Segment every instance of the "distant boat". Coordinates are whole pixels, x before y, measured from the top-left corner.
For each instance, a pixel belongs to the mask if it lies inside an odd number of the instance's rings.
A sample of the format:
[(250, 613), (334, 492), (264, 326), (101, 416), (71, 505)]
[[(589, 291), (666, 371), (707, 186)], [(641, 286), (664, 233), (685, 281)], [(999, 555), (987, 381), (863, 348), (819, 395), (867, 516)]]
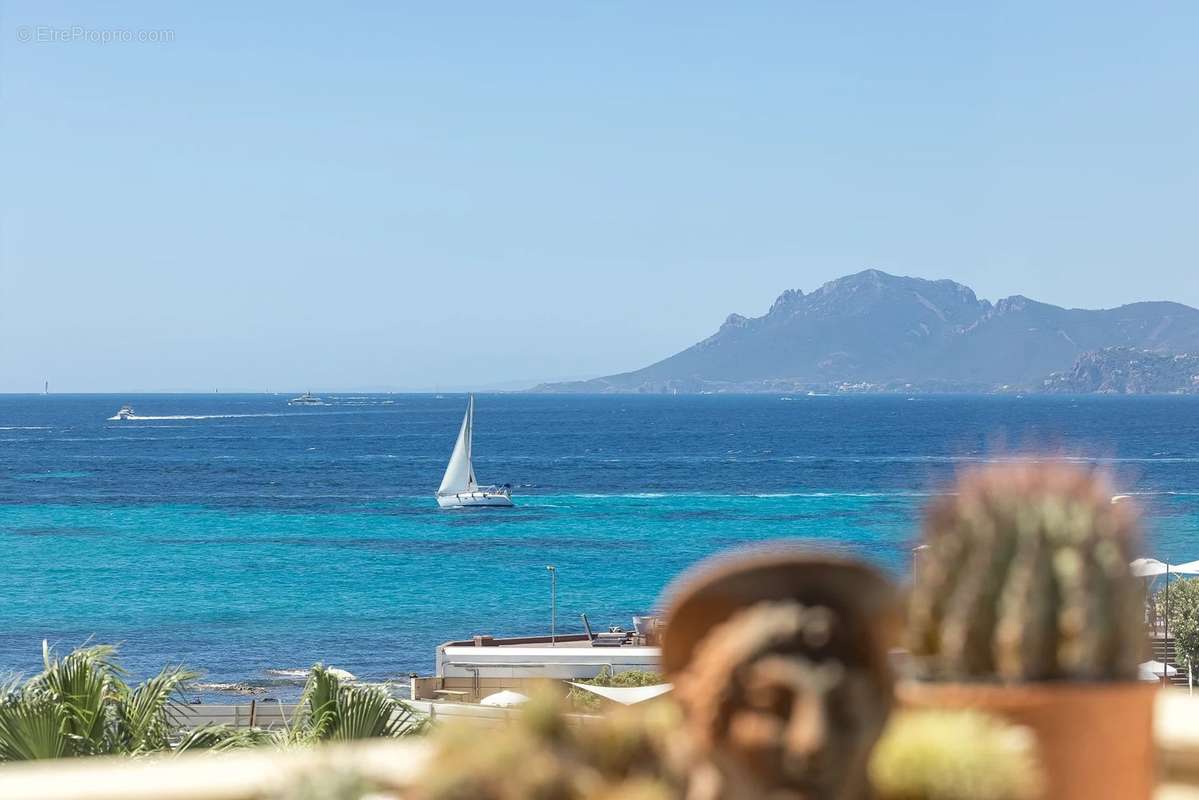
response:
[(457, 440), (436, 497), (439, 506), (443, 508), (472, 507), (513, 507), (510, 486), (479, 486), (472, 463), (473, 416), (474, 399), (471, 394)]
[(313, 395), (309, 392), (305, 392), (305, 393), (288, 401), (288, 405), (323, 405), (324, 403), (321, 398)]
[(118, 411), (114, 418), (118, 420), (129, 420), (135, 416), (135, 412), (131, 405), (123, 405)]

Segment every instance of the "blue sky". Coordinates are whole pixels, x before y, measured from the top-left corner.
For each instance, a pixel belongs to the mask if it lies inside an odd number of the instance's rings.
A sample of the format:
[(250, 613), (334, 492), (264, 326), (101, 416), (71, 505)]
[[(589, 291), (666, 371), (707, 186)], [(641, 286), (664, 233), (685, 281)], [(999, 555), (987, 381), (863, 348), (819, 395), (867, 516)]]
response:
[[(805, 289), (862, 268), (963, 281), (990, 299), (1018, 293), (1065, 305), (1094, 307), (1165, 298), (1198, 305), (1199, 4), (1178, 3), (698, 3), (636, 2), (462, 3), (65, 3), (0, 1), (0, 147), (0, 391), (69, 390), (470, 387), (601, 374), (644, 366), (711, 333), (729, 312), (758, 316), (785, 288)], [(87, 42), (89, 36), (169, 31), (168, 42)]]

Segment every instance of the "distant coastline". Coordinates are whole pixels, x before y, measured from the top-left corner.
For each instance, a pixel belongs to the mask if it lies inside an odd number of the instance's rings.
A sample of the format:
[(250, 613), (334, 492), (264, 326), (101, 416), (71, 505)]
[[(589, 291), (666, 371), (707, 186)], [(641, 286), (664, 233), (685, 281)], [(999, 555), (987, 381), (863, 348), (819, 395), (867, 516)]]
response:
[(577, 387), (567, 384), (544, 384), (528, 389), (527, 394), (634, 395), (779, 395), (783, 396), (920, 395), (958, 396), (1003, 395), (1017, 396), (1034, 395), (1085, 396), (1199, 396), (1199, 381), (1187, 386), (1178, 385), (1165, 388), (1100, 388), (1088, 389), (1059, 384), (1048, 386), (998, 386), (945, 385), (937, 383), (913, 383), (891, 384), (851, 383), (827, 385), (773, 381), (743, 384), (724, 384), (717, 382), (704, 382), (695, 386), (679, 385), (598, 388), (593, 380)]

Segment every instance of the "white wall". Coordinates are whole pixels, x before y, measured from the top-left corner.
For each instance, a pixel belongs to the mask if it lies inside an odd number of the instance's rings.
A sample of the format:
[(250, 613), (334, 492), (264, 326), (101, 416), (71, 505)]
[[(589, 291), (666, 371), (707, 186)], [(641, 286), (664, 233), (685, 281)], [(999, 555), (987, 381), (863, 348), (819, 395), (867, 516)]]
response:
[(437, 656), (437, 675), (441, 677), (472, 677), (477, 669), (479, 677), (539, 677), (563, 679), (582, 679), (594, 677), (606, 665), (615, 673), (628, 670), (659, 671), (660, 651), (655, 647), (615, 647), (609, 648), (577, 647), (493, 647), (451, 646), (439, 649)]

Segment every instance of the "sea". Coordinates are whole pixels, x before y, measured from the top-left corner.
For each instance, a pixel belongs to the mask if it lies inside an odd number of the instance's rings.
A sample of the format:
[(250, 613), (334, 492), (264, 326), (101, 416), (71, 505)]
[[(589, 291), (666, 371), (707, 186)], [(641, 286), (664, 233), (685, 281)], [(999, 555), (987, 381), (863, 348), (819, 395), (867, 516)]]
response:
[[(32, 674), (41, 666), (43, 640), (61, 652), (87, 642), (116, 643), (133, 679), (145, 678), (167, 664), (184, 664), (204, 672), (193, 694), (206, 702), (295, 697), (309, 665), (322, 661), (370, 681), (405, 681), (409, 672), (430, 673), (438, 643), (478, 635), (546, 634), (551, 626), (551, 564), (557, 571), (557, 631), (581, 631), (583, 613), (600, 630), (656, 609), (673, 578), (703, 557), (775, 538), (798, 538), (865, 558), (902, 580), (919, 536), (922, 508), (962, 470), (992, 461), (1035, 455), (1098, 463), (1111, 472), (1117, 492), (1134, 495), (1146, 515), (1146, 554), (1174, 562), (1199, 559), (1199, 397), (897, 396), (584, 396), (485, 393), (476, 398), (474, 457), (479, 480), (513, 485), (515, 509), (441, 510), (433, 498), (460, 425), (467, 397), (457, 394), (327, 394), (322, 406), (290, 406), (286, 395), (222, 395), (0, 395), (0, 673)], [(125, 402), (135, 407), (134, 420), (112, 419)]]

